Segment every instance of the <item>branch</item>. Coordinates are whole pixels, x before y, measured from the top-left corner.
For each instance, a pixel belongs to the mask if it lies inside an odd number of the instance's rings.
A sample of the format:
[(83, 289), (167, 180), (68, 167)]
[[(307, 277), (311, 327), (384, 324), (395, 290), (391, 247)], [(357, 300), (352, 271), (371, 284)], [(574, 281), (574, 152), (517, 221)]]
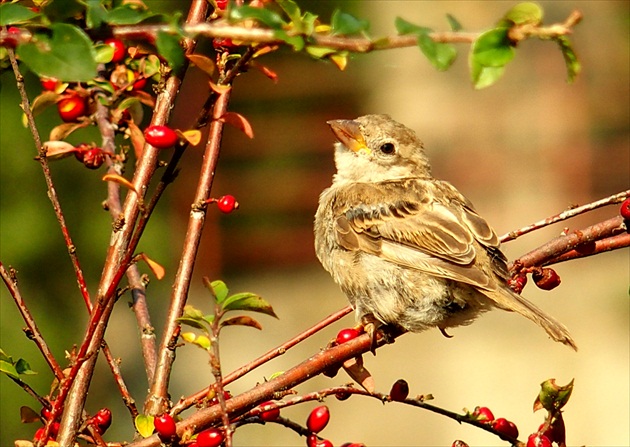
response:
[(576, 216), (599, 208), (604, 206), (623, 202), (626, 198), (630, 197), (630, 189), (593, 202), (582, 206), (572, 207), (565, 211), (516, 230), (511, 231), (501, 236), (500, 239), (501, 243), (510, 241), (530, 232), (547, 226)]
[(63, 372), (55, 358), (52, 352), (49, 348), (28, 308), (25, 303), (17, 286), (17, 279), (13, 270), (7, 271), (2, 262), (0, 260), (0, 274), (10, 294), (13, 298), (20, 313), (27, 326), (27, 337), (34, 341), (46, 361), (54, 374), (57, 380), (61, 381), (64, 377)]

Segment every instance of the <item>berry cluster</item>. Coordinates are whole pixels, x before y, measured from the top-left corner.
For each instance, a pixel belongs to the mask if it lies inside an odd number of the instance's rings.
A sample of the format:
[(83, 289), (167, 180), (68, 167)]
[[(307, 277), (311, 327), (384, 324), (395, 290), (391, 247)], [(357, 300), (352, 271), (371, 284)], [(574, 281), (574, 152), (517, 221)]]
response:
[[(84, 435), (91, 436), (89, 429), (91, 428), (101, 435), (110, 427), (112, 420), (112, 412), (107, 408), (102, 408), (93, 416), (88, 418), (85, 422), (85, 426)], [(37, 429), (33, 437), (33, 442), (45, 445), (56, 440), (60, 426), (59, 420), (55, 420), (50, 425), (48, 436), (45, 439), (45, 428), (43, 427)], [(41, 411), (41, 420), (46, 423), (50, 421), (52, 414), (48, 408), (44, 407)]]
[(478, 405), (470, 415), (471, 418), (481, 423), (490, 425), (496, 432), (513, 439), (517, 439), (519, 434), (518, 429), (514, 423), (504, 418), (495, 418), (491, 410), (486, 407), (479, 407)]

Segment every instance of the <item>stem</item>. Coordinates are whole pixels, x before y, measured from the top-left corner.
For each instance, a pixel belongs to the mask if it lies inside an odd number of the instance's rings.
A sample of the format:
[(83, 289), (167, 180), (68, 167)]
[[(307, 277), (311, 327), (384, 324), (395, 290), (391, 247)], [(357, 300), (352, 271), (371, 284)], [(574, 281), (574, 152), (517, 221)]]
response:
[(27, 326), (27, 337), (34, 341), (46, 361), (54, 374), (57, 380), (61, 381), (64, 377), (63, 372), (50, 349), (49, 348), (29, 310), (25, 303), (17, 286), (17, 279), (14, 271), (7, 271), (2, 262), (0, 260), (0, 274), (10, 294), (13, 298)]
[(630, 190), (626, 190), (626, 191), (618, 193), (582, 206), (573, 207), (560, 213), (516, 230), (511, 231), (499, 237), (501, 242), (507, 242), (513, 240), (530, 232), (547, 226), (576, 216), (599, 208), (604, 206), (623, 202), (626, 198), (630, 197)]

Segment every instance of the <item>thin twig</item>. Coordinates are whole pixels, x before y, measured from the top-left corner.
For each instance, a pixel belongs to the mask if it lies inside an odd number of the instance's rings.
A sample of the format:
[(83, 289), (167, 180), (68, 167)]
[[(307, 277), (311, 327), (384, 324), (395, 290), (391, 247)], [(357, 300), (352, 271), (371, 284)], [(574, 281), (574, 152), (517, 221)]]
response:
[(599, 208), (605, 206), (623, 202), (626, 198), (630, 197), (630, 190), (626, 190), (626, 191), (618, 193), (602, 199), (580, 206), (572, 207), (562, 212), (531, 224), (516, 230), (511, 231), (501, 236), (499, 241), (504, 242), (511, 241), (532, 231), (540, 229), (552, 224), (556, 223)]
[(34, 341), (41, 353), (51, 369), (57, 380), (62, 380), (64, 376), (63, 372), (55, 358), (52, 352), (49, 348), (36, 323), (24, 301), (17, 286), (17, 280), (15, 277), (15, 272), (8, 272), (0, 260), (0, 274), (21, 315), (27, 326), (28, 330), (28, 338)]

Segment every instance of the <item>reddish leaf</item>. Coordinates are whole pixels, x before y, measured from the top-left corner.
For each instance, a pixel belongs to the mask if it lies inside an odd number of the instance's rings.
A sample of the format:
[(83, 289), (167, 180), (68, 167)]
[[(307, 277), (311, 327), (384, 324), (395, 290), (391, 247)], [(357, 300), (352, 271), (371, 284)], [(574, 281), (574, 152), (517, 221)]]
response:
[(127, 93), (131, 96), (136, 98), (143, 104), (151, 108), (155, 108), (155, 99), (150, 93), (140, 90), (134, 90), (130, 92)]
[(222, 85), (216, 84), (211, 81), (209, 83), (210, 88), (215, 92), (220, 95), (222, 95), (230, 91), (231, 90), (231, 86), (227, 85)]
[(24, 406), (20, 407), (20, 419), (22, 423), (30, 423), (38, 421), (40, 421), (40, 415), (34, 410), (27, 406)]
[(49, 141), (42, 144), (46, 150), (46, 157), (50, 160), (56, 160), (64, 158), (73, 154), (77, 149), (71, 144), (64, 141)]
[(257, 69), (270, 79), (275, 83), (279, 82), (278, 81), (278, 77), (277, 73), (266, 66), (260, 64), (255, 61), (254, 61), (250, 63), (250, 65)]
[(363, 366), (363, 360), (361, 356), (359, 356), (354, 358), (346, 360), (343, 364), (343, 367), (350, 377), (358, 383), (367, 391), (371, 393), (375, 391), (375, 383), (373, 378), (369, 371)]
[(212, 75), (214, 71), (215, 67), (214, 63), (211, 59), (206, 56), (198, 54), (191, 54), (186, 57), (196, 66), (207, 74)]
[(128, 122), (128, 130), (127, 132), (131, 140), (132, 146), (133, 144), (135, 155), (138, 160), (141, 156), (144, 148), (145, 142), (145, 138), (143, 133), (137, 125), (133, 122)]
[(165, 275), (165, 269), (161, 265), (149, 258), (146, 254), (142, 253), (140, 253), (137, 257), (141, 259), (146, 262), (146, 263), (152, 271), (158, 280), (161, 280)]
[(240, 316), (236, 317), (230, 318), (221, 322), (221, 327), (233, 325), (237, 325), (248, 326), (253, 327), (257, 329), (262, 330), (262, 325), (256, 320), (250, 317), (246, 316)]
[(245, 117), (238, 113), (234, 112), (227, 112), (219, 119), (223, 122), (231, 125), (244, 132), (250, 139), (254, 137), (253, 130), (252, 126)]
[(133, 191), (137, 193), (137, 192), (134, 186), (130, 181), (118, 174), (106, 174), (102, 179), (103, 181), (114, 182), (124, 186)]

